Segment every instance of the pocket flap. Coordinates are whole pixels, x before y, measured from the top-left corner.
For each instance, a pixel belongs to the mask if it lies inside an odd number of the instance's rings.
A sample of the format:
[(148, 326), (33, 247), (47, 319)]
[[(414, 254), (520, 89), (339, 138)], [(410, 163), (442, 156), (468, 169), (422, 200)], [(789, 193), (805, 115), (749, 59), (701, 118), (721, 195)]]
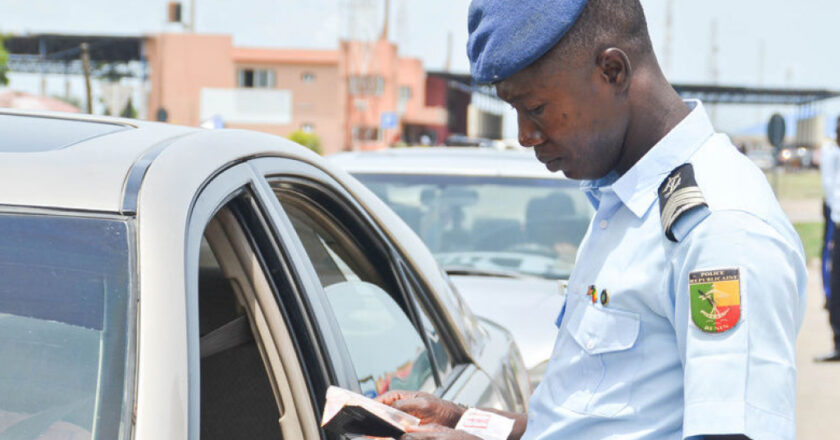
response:
[(638, 336), (640, 325), (640, 316), (635, 313), (600, 307), (585, 305), (580, 312), (569, 318), (567, 329), (573, 338), (585, 351), (591, 355), (627, 350), (634, 346)]

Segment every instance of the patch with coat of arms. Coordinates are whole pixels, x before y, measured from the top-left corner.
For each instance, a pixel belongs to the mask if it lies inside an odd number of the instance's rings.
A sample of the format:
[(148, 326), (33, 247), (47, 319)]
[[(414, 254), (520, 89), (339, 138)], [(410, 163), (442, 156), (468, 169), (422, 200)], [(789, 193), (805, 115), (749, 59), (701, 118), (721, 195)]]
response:
[(733, 328), (738, 322), (740, 318), (740, 276), (739, 269), (719, 269), (715, 270), (697, 271), (689, 273), (689, 290), (692, 320), (702, 331), (710, 333), (721, 333)]

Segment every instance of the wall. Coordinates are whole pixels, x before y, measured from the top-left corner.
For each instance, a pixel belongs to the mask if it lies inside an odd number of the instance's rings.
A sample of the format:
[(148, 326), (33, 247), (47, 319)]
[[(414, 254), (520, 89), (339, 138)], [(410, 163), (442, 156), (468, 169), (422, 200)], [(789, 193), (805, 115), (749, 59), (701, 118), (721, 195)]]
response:
[[(337, 64), (309, 63), (299, 64), (295, 63), (257, 62), (252, 61), (245, 63), (237, 63), (237, 68), (249, 68), (272, 69), (275, 74), (275, 88), (283, 90), (288, 90), (292, 97), (292, 109), (291, 122), (287, 124), (229, 124), (228, 127), (255, 130), (285, 137), (307, 124), (314, 125), (314, 131), (321, 139), (325, 154), (341, 151), (344, 146), (343, 89)], [(313, 82), (307, 83), (302, 80), (303, 73), (312, 73), (316, 76)]]
[(183, 34), (163, 34), (148, 38), (146, 42), (146, 55), (149, 63), (151, 86), (148, 107), (148, 119), (155, 120), (158, 108), (165, 108), (168, 114), (167, 122), (195, 127), (200, 124), (200, 107), (201, 89), (206, 88), (233, 88), (235, 84), (235, 72), (232, 55), (232, 37), (225, 35)]

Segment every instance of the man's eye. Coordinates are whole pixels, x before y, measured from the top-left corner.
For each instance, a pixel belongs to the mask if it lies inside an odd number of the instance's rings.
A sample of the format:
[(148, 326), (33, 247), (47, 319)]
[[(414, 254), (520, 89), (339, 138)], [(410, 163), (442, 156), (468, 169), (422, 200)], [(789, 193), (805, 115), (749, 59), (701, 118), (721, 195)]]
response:
[(540, 116), (543, 112), (545, 108), (545, 105), (541, 105), (528, 110), (527, 109), (528, 114), (532, 115), (533, 116)]

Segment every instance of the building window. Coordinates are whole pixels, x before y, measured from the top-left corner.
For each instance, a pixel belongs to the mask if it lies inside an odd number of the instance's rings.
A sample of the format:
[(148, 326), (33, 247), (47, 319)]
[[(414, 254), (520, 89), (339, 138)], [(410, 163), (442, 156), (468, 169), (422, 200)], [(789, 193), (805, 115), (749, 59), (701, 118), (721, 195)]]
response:
[(354, 126), (353, 129), (353, 139), (359, 141), (379, 141), (379, 131), (378, 127), (366, 126)]
[(399, 100), (407, 101), (410, 100), (410, 99), (412, 95), (412, 91), (411, 87), (407, 86), (400, 86), (398, 90), (398, 96)]
[(315, 82), (316, 76), (313, 72), (306, 72), (302, 73), (301, 78), (302, 82), (307, 83), (311, 83)]
[(305, 132), (306, 133), (313, 133), (314, 131), (314, 124), (310, 123), (305, 123), (301, 125), (301, 131)]
[(273, 88), (275, 84), (275, 78), (274, 71), (269, 69), (240, 69), (238, 72), (238, 86), (242, 88)]
[(357, 75), (355, 76), (351, 76), (349, 80), (349, 90), (351, 95), (376, 96), (381, 96), (384, 91), (384, 77), (373, 75)]

